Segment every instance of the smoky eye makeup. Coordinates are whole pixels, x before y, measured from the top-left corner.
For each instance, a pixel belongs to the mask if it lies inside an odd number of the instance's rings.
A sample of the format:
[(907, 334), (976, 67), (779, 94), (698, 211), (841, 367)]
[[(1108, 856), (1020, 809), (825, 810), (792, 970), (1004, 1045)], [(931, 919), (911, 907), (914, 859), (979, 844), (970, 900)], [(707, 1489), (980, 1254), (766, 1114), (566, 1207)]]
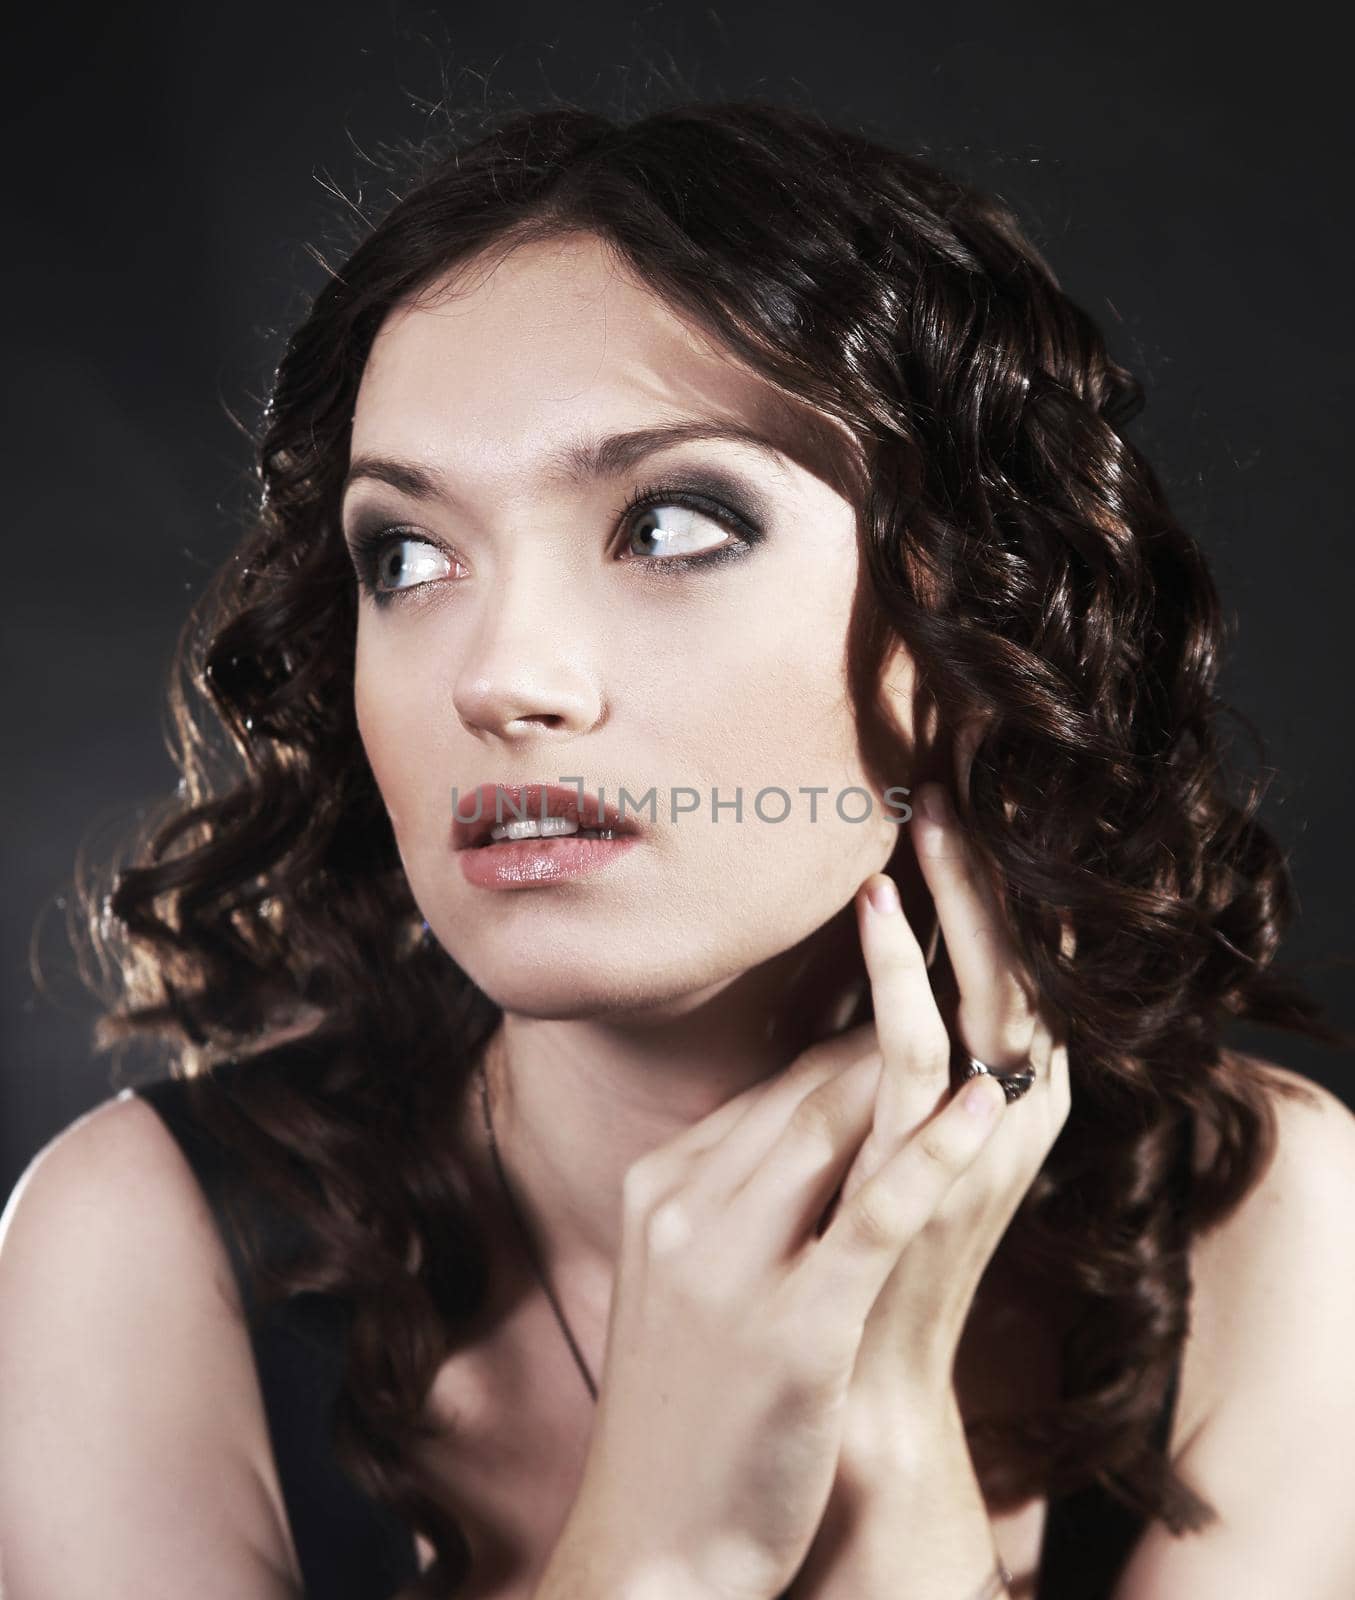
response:
[[(707, 462), (669, 466), (653, 478), (635, 482), (624, 502), (612, 508), (607, 516), (613, 558), (656, 578), (669, 581), (695, 569), (709, 568), (744, 558), (765, 538), (770, 513), (766, 496), (743, 474)], [(444, 574), (446, 564), (460, 565), (456, 552), (420, 526), (403, 523), (376, 502), (359, 507), (341, 533), (361, 591), (380, 608), (414, 595)], [(729, 536), (725, 542), (695, 553), (649, 554), (632, 549), (634, 534), (625, 531), (656, 508), (675, 506), (690, 510)], [(403, 544), (419, 551), (411, 564), (415, 581), (385, 588), (383, 567), (389, 553)], [(426, 579), (417, 577), (420, 570), (430, 573)]]
[(689, 466), (677, 464), (657, 470), (654, 476), (670, 488), (680, 488), (730, 510), (758, 537), (762, 537), (773, 519), (766, 498), (746, 476), (715, 465), (695, 463)]

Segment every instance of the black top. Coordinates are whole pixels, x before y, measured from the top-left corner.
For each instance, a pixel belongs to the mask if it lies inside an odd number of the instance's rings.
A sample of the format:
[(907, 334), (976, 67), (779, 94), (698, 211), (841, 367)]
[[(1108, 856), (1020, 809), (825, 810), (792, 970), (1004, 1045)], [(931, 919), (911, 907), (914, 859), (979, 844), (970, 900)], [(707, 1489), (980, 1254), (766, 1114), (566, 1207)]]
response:
[[(333, 1409), (341, 1382), (348, 1304), (335, 1296), (306, 1292), (277, 1305), (256, 1322), (250, 1314), (251, 1338), (277, 1470), (308, 1600), (387, 1600), (418, 1574), (414, 1536), (387, 1508), (361, 1492), (343, 1473), (329, 1443)], [(1043, 1541), (1037, 1600), (1106, 1600), (1142, 1529), (1141, 1520), (1094, 1484), (1050, 1503)], [(136, 1094), (153, 1106), (179, 1144), (204, 1193), (225, 1241), (247, 1313), (253, 1312), (244, 1256), (222, 1203), (232, 1155), (193, 1112), (186, 1080), (168, 1078), (137, 1087)], [(269, 1245), (295, 1235), (291, 1225), (256, 1191), (246, 1190)], [(1153, 1433), (1157, 1449), (1167, 1448), (1179, 1377), (1178, 1367)]]

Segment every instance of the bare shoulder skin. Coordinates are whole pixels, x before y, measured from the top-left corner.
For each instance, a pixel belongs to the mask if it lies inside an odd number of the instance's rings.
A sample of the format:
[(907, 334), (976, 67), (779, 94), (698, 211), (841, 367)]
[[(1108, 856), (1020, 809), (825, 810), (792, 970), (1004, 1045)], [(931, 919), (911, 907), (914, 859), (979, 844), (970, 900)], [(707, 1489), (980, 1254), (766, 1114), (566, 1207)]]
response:
[[(1176, 1467), (1220, 1512), (1220, 1524), (1179, 1540), (1156, 1522), (1144, 1533), (1113, 1600), (1149, 1600), (1166, 1593), (1190, 1594), (1198, 1600), (1247, 1600), (1292, 1591), (1312, 1600), (1338, 1600), (1349, 1592), (1349, 1574), (1355, 1564), (1355, 1533), (1349, 1513), (1349, 1447), (1355, 1424), (1355, 1238), (1355, 1115), (1335, 1096), (1307, 1078), (1265, 1061), (1253, 1060), (1262, 1073), (1306, 1087), (1307, 1101), (1273, 1095), (1279, 1130), (1274, 1160), (1233, 1214), (1195, 1244), (1192, 1256), (1195, 1294), (1172, 1447)], [(1202, 1145), (1197, 1163), (1207, 1163), (1210, 1151)]]
[(193, 1595), (201, 1600), (299, 1600), (302, 1591), (268, 1439), (257, 1376), (228, 1257), (196, 1178), (152, 1107), (123, 1094), (77, 1120), (37, 1154), (12, 1194), (0, 1226), (0, 1586), (8, 1600), (125, 1600)]

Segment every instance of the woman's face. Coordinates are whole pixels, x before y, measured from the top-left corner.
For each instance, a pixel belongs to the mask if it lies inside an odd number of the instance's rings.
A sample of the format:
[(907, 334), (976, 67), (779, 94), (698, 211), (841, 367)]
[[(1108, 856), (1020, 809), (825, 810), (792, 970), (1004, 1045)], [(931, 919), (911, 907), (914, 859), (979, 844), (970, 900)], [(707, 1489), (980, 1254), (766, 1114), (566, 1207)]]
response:
[[(412, 893), (440, 944), (503, 1008), (545, 1018), (665, 1006), (706, 993), (803, 940), (848, 903), (863, 877), (885, 864), (898, 842), (903, 793), (885, 799), (865, 774), (848, 687), (846, 644), (859, 571), (855, 511), (843, 494), (788, 454), (735, 439), (686, 440), (599, 475), (561, 472), (558, 453), (636, 430), (692, 421), (755, 431), (807, 460), (808, 417), (633, 279), (594, 236), (579, 233), (462, 270), (450, 298), (392, 312), (379, 333), (361, 384), (353, 425), (352, 460), (413, 463), (439, 485), (431, 497), (352, 473), (344, 504), (344, 536), (395, 524), (400, 536), (379, 555), (375, 579), (389, 600), (360, 599), (354, 694), (361, 738), (390, 816)], [(465, 818), (480, 784), (576, 783), (590, 796), (657, 795), (638, 842), (597, 873), (503, 890), (466, 880), (451, 840), (454, 788)], [(661, 499), (622, 520), (621, 507), (652, 483), (713, 502), (710, 513)], [(891, 673), (900, 728), (907, 730), (911, 675), (902, 655)], [(676, 559), (724, 547), (730, 558), (684, 569)], [(672, 814), (673, 792), (697, 790), (700, 809)], [(723, 504), (754, 526), (750, 535), (719, 519)]]

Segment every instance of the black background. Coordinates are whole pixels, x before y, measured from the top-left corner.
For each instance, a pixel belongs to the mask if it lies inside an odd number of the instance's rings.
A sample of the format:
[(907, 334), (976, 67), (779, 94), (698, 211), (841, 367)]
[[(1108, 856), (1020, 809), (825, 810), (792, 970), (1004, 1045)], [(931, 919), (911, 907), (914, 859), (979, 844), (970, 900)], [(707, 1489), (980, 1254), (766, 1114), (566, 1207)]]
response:
[[(1150, 402), (1134, 436), (1156, 462), (1178, 513), (1202, 542), (1239, 631), (1222, 688), (1262, 729), (1274, 778), (1263, 814), (1291, 853), (1303, 914), (1287, 948), (1341, 1023), (1352, 1025), (1347, 685), (1352, 661), (1347, 501), (1350, 248), (1346, 57), (1315, 16), (1290, 5), (1251, 32), (1236, 8), (935, 5), (730, 6), (519, 3), (502, 7), (235, 3), (222, 8), (43, 9), (10, 35), (6, 120), (5, 567), (5, 894), (0, 936), (0, 1197), (43, 1141), (111, 1092), (111, 1059), (91, 1052), (92, 1001), (76, 980), (63, 932), (63, 906), (78, 847), (100, 856), (176, 777), (162, 744), (162, 695), (173, 642), (190, 599), (231, 546), (250, 459), (247, 437), (288, 327), (323, 277), (307, 247), (325, 248), (347, 203), (378, 216), (390, 201), (362, 153), (437, 124), (436, 103), (536, 104), (555, 96), (618, 113), (677, 98), (755, 94), (800, 105), (929, 155), (1011, 199), (1068, 290), (1106, 326), (1112, 351), (1146, 382)], [(1355, 1106), (1350, 1057), (1280, 1035), (1238, 1030), (1235, 1040), (1322, 1081)]]

